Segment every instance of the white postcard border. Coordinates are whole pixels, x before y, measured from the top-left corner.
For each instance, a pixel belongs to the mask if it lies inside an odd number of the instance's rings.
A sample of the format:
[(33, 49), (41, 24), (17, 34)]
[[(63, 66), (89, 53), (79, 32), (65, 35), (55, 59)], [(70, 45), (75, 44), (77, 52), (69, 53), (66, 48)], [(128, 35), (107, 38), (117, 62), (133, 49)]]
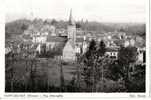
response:
[[(146, 56), (147, 54), (146, 59), (146, 92), (144, 93), (5, 93), (5, 66), (4, 68), (5, 60), (4, 58), (5, 54), (5, 45), (4, 47), (5, 41), (5, 9), (8, 9), (4, 7), (4, 4), (0, 9), (0, 42), (1, 40), (0, 47), (0, 67), (0, 98), (100, 98), (104, 97), (113, 98), (125, 98), (129, 97), (134, 98), (145, 97), (149, 97), (149, 91), (151, 91), (151, 76), (150, 59), (150, 55), (151, 51), (148, 49), (151, 48), (150, 43), (151, 45), (151, 35), (149, 33), (149, 0), (145, 0), (146, 2)], [(34, 97), (34, 95), (36, 95), (39, 97)]]

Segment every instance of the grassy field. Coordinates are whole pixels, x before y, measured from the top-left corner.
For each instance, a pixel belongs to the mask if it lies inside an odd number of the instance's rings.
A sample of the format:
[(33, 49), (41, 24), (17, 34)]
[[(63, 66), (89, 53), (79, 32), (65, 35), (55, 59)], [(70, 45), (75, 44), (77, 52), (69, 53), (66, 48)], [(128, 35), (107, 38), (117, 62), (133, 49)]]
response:
[[(39, 58), (35, 59), (38, 61), (34, 62), (31, 60), (24, 59), (15, 61), (16, 62), (12, 61), (11, 64), (9, 61), (5, 62), (7, 63), (9, 62), (6, 67), (6, 87), (8, 88), (12, 87), (10, 85), (13, 79), (13, 83), (15, 83), (30, 84), (32, 82), (30, 78), (31, 78), (31, 74), (33, 74), (32, 76), (34, 80), (34, 84), (42, 84), (46, 86), (44, 87), (52, 86), (59, 87), (61, 85), (60, 76), (61, 78), (60, 69), (60, 62), (53, 59)], [(64, 84), (67, 85), (72, 79), (76, 71), (76, 66), (73, 64), (65, 64), (67, 65), (62, 65), (63, 72), (62, 74), (64, 78)], [(32, 68), (32, 73), (31, 71)], [(19, 91), (21, 91), (20, 89)], [(6, 90), (7, 92), (7, 89)], [(9, 92), (9, 89), (8, 90)]]

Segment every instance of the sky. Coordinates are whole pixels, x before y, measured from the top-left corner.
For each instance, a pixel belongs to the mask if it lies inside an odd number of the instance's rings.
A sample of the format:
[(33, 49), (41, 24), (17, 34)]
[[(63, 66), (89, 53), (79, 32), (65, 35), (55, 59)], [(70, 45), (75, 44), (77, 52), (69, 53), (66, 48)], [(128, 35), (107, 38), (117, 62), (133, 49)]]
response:
[(74, 19), (77, 21), (81, 20), (81, 19), (90, 21), (109, 22), (136, 22), (134, 23), (141, 22), (145, 22), (145, 14), (146, 0), (5, 0), (5, 21), (7, 22), (15, 20), (21, 18), (33, 19), (35, 18), (50, 19), (54, 18), (58, 20), (68, 20), (70, 11), (71, 8), (72, 10)]

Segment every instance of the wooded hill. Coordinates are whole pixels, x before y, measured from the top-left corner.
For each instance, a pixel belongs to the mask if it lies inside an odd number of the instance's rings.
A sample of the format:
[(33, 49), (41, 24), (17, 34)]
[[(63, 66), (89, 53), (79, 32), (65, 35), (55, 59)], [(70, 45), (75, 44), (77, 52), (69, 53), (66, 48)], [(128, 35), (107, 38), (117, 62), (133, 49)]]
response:
[[(79, 28), (83, 29), (81, 30), (94, 31), (99, 34), (104, 33), (118, 31), (126, 32), (126, 33), (142, 36), (145, 40), (145, 32), (146, 32), (145, 28), (145, 24), (141, 23), (104, 23), (88, 21), (77, 21), (76, 23), (76, 27)], [(18, 35), (23, 33), (28, 27), (30, 25), (33, 23), (33, 24), (40, 25), (48, 24), (56, 26), (56, 28), (67, 28), (68, 22), (66, 21), (60, 20), (58, 21), (54, 19), (47, 20), (37, 19), (32, 20), (24, 19), (19, 19), (8, 23), (6, 23), (5, 28), (5, 34), (7, 39), (10, 35), (14, 34), (12, 35)]]

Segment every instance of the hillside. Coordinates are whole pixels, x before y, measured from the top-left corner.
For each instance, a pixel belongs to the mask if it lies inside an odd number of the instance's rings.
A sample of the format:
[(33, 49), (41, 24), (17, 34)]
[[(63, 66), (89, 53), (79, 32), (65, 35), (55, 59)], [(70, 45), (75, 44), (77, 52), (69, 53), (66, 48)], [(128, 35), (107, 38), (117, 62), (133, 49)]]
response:
[[(79, 28), (83, 29), (81, 30), (94, 31), (99, 34), (108, 32), (121, 31), (125, 32), (132, 35), (138, 35), (143, 37), (144, 39), (145, 37), (145, 24), (142, 24), (138, 23), (140, 24), (134, 23), (136, 24), (128, 23), (104, 23), (96, 22), (92, 22), (84, 21), (86, 22), (81, 21), (77, 21), (76, 23), (76, 27)], [(68, 23), (67, 21), (63, 21), (63, 20), (58, 21), (54, 19), (48, 20), (50, 21), (39, 19), (34, 19), (33, 21), (25, 19), (18, 19), (20, 20), (16, 20), (12, 22), (6, 23), (5, 29), (6, 37), (7, 38), (9, 38), (12, 34), (15, 35), (19, 35), (23, 33), (28, 27), (30, 25), (33, 23), (36, 26), (41, 26), (45, 24), (48, 24), (56, 26), (56, 28), (67, 28), (67, 23)]]
[(24, 31), (25, 30), (26, 30), (31, 23), (31, 21), (26, 19), (18, 19), (20, 20), (16, 20), (12, 22), (10, 22), (5, 24), (5, 32), (6, 38), (8, 38), (12, 35), (19, 35), (23, 33)]

